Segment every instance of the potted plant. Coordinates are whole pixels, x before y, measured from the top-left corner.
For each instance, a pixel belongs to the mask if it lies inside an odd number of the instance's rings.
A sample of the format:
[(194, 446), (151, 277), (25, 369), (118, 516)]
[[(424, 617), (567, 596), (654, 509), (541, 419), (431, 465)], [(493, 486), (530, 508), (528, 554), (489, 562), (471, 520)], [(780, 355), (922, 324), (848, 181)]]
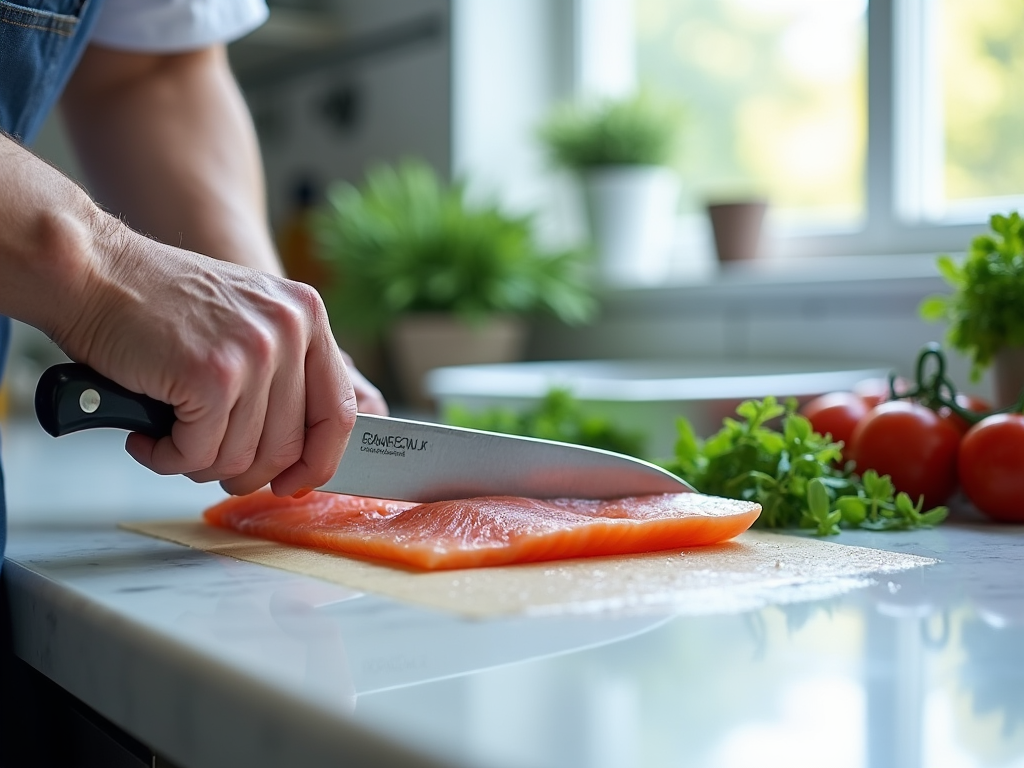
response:
[(590, 232), (595, 243), (602, 275), (608, 283), (649, 283), (658, 281), (664, 274), (674, 234), (680, 186), (677, 174), (668, 166), (673, 157), (682, 114), (677, 106), (642, 92), (628, 98), (583, 105), (566, 105), (558, 109), (541, 128), (540, 137), (554, 163), (581, 175)]
[(952, 294), (928, 297), (920, 306), (924, 319), (949, 322), (947, 337), (952, 347), (970, 356), (972, 363), (972, 379), (978, 380), (984, 369), (994, 364), (997, 407), (1009, 406), (1016, 401), (1024, 385), (1024, 219), (1015, 211), (1006, 216), (995, 214), (990, 219), (991, 233), (975, 237), (965, 258), (960, 264), (947, 254), (939, 257), (938, 264), (941, 274), (954, 289)]
[(406, 398), (414, 405), (427, 405), (421, 389), (422, 376), (431, 368), (445, 365), (512, 361), (521, 356), (525, 335), (525, 315), (545, 311), (568, 323), (584, 322), (596, 307), (587, 283), (583, 252), (574, 249), (548, 253), (534, 242), (531, 217), (507, 215), (494, 204), (470, 205), (461, 184), (445, 185), (427, 164), (411, 159), (395, 166), (383, 165), (370, 170), (362, 187), (340, 182), (328, 190), (326, 204), (314, 221), (322, 255), (334, 273), (324, 299), (335, 327), (382, 340), (390, 350)]

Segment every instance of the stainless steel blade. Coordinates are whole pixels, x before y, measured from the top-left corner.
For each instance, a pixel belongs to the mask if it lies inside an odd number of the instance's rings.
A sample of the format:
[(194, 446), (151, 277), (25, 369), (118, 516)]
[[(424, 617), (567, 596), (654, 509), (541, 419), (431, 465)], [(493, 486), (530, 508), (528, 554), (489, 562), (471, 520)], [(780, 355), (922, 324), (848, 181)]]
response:
[(425, 502), (508, 494), (532, 498), (554, 498), (565, 497), (602, 499), (651, 494), (689, 492), (694, 489), (662, 468), (646, 462), (606, 451), (533, 438), (519, 437), (396, 418), (359, 414), (347, 448), (333, 478), (319, 490), (380, 498)]

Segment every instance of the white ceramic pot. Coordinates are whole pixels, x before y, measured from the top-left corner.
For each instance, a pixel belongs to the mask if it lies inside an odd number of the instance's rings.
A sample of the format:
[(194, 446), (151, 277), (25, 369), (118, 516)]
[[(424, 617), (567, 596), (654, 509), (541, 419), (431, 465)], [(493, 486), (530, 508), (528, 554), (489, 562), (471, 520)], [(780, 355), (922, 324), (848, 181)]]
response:
[(430, 370), (443, 366), (513, 362), (521, 359), (524, 351), (527, 327), (523, 318), (508, 316), (492, 317), (480, 326), (470, 326), (450, 314), (440, 313), (413, 313), (401, 318), (392, 329), (389, 340), (390, 353), (402, 392), (409, 405), (420, 410), (431, 408), (431, 402), (423, 387), (424, 378)]
[(609, 284), (651, 284), (659, 282), (666, 274), (675, 234), (680, 185), (676, 173), (668, 168), (657, 166), (609, 166), (586, 171), (583, 175), (584, 193), (589, 224), (596, 250), (601, 277)]

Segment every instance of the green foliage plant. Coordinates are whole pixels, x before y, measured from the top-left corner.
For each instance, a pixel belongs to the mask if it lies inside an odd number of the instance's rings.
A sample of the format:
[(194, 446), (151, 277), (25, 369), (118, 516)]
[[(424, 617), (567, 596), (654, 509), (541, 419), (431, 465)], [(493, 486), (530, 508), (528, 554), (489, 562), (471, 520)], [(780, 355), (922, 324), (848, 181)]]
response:
[(921, 315), (929, 321), (948, 321), (948, 341), (952, 347), (970, 356), (972, 363), (972, 379), (977, 380), (1002, 347), (1024, 346), (1024, 219), (1015, 211), (1006, 216), (997, 214), (990, 218), (991, 233), (979, 236), (973, 240), (965, 259), (959, 263), (948, 255), (940, 256), (938, 262), (940, 273), (953, 289), (953, 294), (928, 297), (920, 306)]
[(445, 422), (452, 425), (502, 433), (553, 440), (607, 450), (634, 456), (642, 455), (646, 437), (641, 432), (621, 429), (604, 416), (589, 412), (573, 396), (569, 390), (554, 388), (534, 407), (521, 412), (508, 408), (494, 408), (481, 411), (473, 411), (458, 405), (448, 406), (442, 416)]
[(657, 98), (646, 92), (641, 92), (625, 99), (603, 101), (587, 105), (569, 104), (558, 108), (542, 126), (539, 135), (551, 158), (558, 165), (573, 170), (583, 170), (604, 166), (627, 165), (668, 165), (672, 160), (683, 113), (678, 105)]
[(532, 217), (508, 215), (492, 204), (470, 205), (463, 184), (446, 185), (426, 163), (410, 159), (395, 165), (381, 165), (371, 170), (361, 188), (341, 182), (328, 189), (327, 204), (313, 219), (321, 255), (334, 274), (323, 296), (333, 323), (369, 337), (380, 336), (403, 314), (415, 312), (452, 313), (471, 325), (480, 324), (493, 315), (547, 312), (567, 323), (583, 323), (591, 317), (596, 305), (589, 285), (585, 252), (580, 250), (544, 251), (534, 242)]
[[(923, 513), (921, 499), (915, 504), (906, 493), (896, 493), (889, 476), (880, 476), (871, 469), (858, 478), (848, 466), (841, 465), (842, 444), (815, 432), (807, 419), (795, 412), (795, 402), (783, 406), (772, 397), (744, 402), (736, 409), (739, 419), (725, 418), (722, 429), (705, 441), (698, 440), (686, 419), (679, 419), (675, 458), (663, 465), (693, 485), (701, 493), (755, 502), (763, 506), (756, 527), (809, 529), (817, 535), (837, 534), (842, 527), (878, 530), (903, 530), (936, 525), (946, 517), (948, 510), (941, 506)], [(781, 417), (781, 432), (770, 424)]]

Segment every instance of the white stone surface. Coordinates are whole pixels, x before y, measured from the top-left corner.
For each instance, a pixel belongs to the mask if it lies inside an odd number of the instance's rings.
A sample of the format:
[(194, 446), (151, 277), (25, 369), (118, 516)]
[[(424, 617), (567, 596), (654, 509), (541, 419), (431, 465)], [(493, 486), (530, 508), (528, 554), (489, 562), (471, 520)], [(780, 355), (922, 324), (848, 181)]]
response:
[(1021, 765), (1024, 760), (1024, 596), (1018, 586), (1024, 567), (1024, 529), (992, 526), (966, 517), (931, 531), (891, 534), (845, 533), (835, 541), (909, 552), (940, 559), (939, 565), (877, 578), (867, 587), (824, 599), (715, 616), (615, 616), (472, 621), (416, 609), (294, 575), (193, 551), (119, 530), (116, 520), (194, 515), (221, 494), (216, 488), (151, 476), (122, 454), (120, 435), (95, 433), (52, 440), (26, 424), (6, 428), (4, 450), (12, 518), (4, 573), (14, 613), (17, 649), (22, 658), (181, 767), (358, 765), (623, 768), (697, 765), (715, 768), (756, 765), (930, 768)]

